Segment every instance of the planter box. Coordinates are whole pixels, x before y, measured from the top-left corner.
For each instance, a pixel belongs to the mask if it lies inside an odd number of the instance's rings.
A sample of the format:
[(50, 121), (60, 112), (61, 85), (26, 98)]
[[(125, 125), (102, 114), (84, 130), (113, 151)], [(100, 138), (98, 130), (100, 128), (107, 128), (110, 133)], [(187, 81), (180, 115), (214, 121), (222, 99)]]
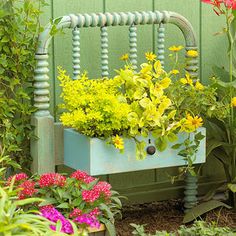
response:
[[(107, 232), (105, 227), (102, 223), (101, 226), (99, 229), (90, 228), (88, 229), (89, 233), (88, 235), (91, 236), (109, 236), (108, 232)], [(79, 233), (81, 233), (80, 231)]]
[[(125, 149), (124, 153), (120, 153), (116, 148), (111, 145), (106, 144), (106, 142), (97, 138), (90, 138), (77, 132), (72, 129), (64, 129), (64, 164), (72, 168), (85, 171), (91, 175), (98, 175), (118, 173), (125, 172), (142, 170), (177, 166), (181, 166), (186, 164), (182, 157), (177, 155), (178, 151), (171, 148), (174, 143), (170, 143), (168, 148), (162, 152), (157, 152), (153, 155), (147, 155), (146, 160), (136, 160), (136, 146), (133, 139), (125, 139)], [(205, 162), (205, 138), (201, 142), (199, 150), (194, 164)], [(147, 146), (154, 144), (154, 139), (151, 137), (141, 139), (147, 142)], [(179, 139), (177, 143), (186, 138), (183, 134), (179, 134)], [(205, 135), (205, 128), (198, 129)]]

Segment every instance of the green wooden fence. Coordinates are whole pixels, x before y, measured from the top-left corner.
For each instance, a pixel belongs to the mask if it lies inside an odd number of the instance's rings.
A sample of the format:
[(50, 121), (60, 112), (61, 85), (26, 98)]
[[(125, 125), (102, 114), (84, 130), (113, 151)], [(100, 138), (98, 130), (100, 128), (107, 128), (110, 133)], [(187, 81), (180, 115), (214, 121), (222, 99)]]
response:
[[(44, 24), (48, 23), (50, 19), (73, 13), (106, 12), (114, 12), (166, 10), (178, 12), (187, 18), (192, 24), (197, 35), (200, 54), (200, 74), (202, 82), (207, 82), (207, 77), (212, 74), (211, 67), (214, 64), (222, 65), (226, 60), (224, 38), (212, 35), (218, 31), (221, 24), (221, 19), (214, 15), (209, 7), (203, 4), (198, 0), (65, 0), (48, 0), (49, 7), (45, 7), (42, 22)], [(184, 188), (183, 181), (177, 181), (172, 185), (166, 173), (175, 174), (179, 171), (175, 168), (152, 170), (102, 176), (103, 179), (109, 180), (113, 187), (129, 197), (132, 202), (143, 202), (155, 200), (160, 200), (178, 197), (182, 197)], [(51, 55), (50, 60), (50, 68), (51, 98), (51, 108), (56, 107), (60, 101), (60, 97), (59, 83), (56, 78), (57, 72), (57, 66), (61, 66), (67, 70), (71, 75), (72, 71), (72, 35), (70, 33), (54, 37), (50, 51)], [(100, 76), (100, 38), (100, 29), (83, 29), (81, 32), (81, 71), (86, 70), (92, 78)], [(114, 74), (113, 70), (122, 66), (122, 62), (118, 59), (121, 55), (129, 51), (128, 45), (127, 29), (123, 27), (108, 28), (109, 42), (109, 64), (110, 72)], [(156, 45), (156, 27), (151, 25), (149, 26), (138, 26), (138, 63), (141, 63), (146, 51), (155, 51)], [(201, 169), (201, 176), (199, 180), (200, 194), (206, 192), (213, 185), (218, 183), (223, 177), (219, 163), (208, 160), (206, 165)], [(183, 37), (179, 31), (173, 26), (168, 26), (166, 30), (167, 39), (166, 44), (167, 48), (173, 44), (178, 45), (183, 43)], [(58, 171), (71, 171), (62, 165), (58, 165)], [(54, 112), (54, 117), (59, 117)], [(56, 134), (61, 130), (56, 130)], [(56, 161), (60, 164), (60, 160)]]

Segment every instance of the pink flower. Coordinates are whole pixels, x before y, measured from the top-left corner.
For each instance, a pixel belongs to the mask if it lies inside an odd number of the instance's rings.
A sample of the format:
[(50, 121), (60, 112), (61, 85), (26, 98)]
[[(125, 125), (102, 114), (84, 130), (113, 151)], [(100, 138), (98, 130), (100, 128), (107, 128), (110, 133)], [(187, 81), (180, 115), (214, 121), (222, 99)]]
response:
[(101, 214), (101, 212), (98, 207), (94, 208), (89, 214), (91, 216), (97, 216)]
[(26, 180), (26, 181), (19, 185), (18, 188), (22, 189), (18, 192), (18, 195), (19, 199), (25, 199), (27, 197), (31, 196), (38, 191), (33, 187), (35, 187), (35, 183), (34, 182), (30, 180)]
[(111, 194), (110, 188), (111, 190), (111, 185), (108, 183), (104, 181), (102, 181), (98, 182), (94, 187), (94, 190), (98, 191), (99, 193), (103, 195), (107, 198), (108, 198), (112, 195)]
[(83, 171), (78, 170), (76, 171), (73, 173), (72, 173), (70, 177), (73, 178), (74, 178), (80, 181), (84, 181), (83, 182), (88, 184), (89, 183), (93, 182), (93, 181), (97, 179), (93, 177), (92, 177), (85, 172)]
[(97, 220), (95, 216), (92, 216), (88, 214), (84, 214), (80, 216), (75, 219), (74, 222), (81, 224), (86, 224), (86, 225), (91, 227), (94, 228), (100, 228), (100, 224), (98, 220)]
[[(61, 231), (62, 232), (69, 234), (71, 234), (73, 233), (73, 229), (71, 223), (58, 211), (54, 208), (52, 207), (48, 207), (50, 208), (45, 208), (40, 210), (42, 216), (46, 218), (52, 222), (62, 221), (61, 222), (62, 226)], [(53, 225), (52, 225), (49, 227), (53, 230), (56, 230), (56, 227)]]
[(10, 184), (12, 180), (14, 176), (15, 178), (15, 183), (20, 182), (22, 180), (26, 180), (28, 178), (27, 174), (23, 173), (20, 173), (16, 174), (12, 176), (10, 176), (7, 180), (7, 185), (11, 185)]
[(70, 213), (69, 217), (71, 218), (75, 218), (81, 215), (82, 215), (82, 211), (80, 209), (77, 208), (73, 209), (74, 210)]
[(236, 0), (224, 0), (224, 2), (227, 8), (232, 8), (234, 11), (236, 8)]
[(40, 187), (42, 188), (42, 187), (59, 186), (63, 187), (64, 186), (66, 181), (66, 177), (57, 173), (47, 173), (42, 175), (41, 175), (39, 180), (38, 182)]
[(111, 190), (110, 192), (111, 187), (112, 186), (108, 183), (104, 181), (100, 181), (92, 188), (94, 189), (88, 190), (83, 190), (82, 193), (82, 199), (87, 202), (91, 203), (97, 200), (100, 196), (105, 197), (105, 199), (108, 199), (111, 195)]
[(94, 190), (83, 190), (82, 193), (82, 198), (85, 202), (92, 203), (97, 200), (100, 196), (100, 192), (96, 190), (92, 189)]

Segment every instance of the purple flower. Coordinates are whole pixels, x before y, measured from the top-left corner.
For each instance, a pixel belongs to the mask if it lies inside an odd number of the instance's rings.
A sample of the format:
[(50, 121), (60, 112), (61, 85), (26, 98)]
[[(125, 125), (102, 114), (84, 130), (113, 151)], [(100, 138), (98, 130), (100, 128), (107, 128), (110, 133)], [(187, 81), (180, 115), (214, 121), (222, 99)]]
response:
[(84, 214), (82, 215), (77, 217), (74, 221), (75, 222), (79, 224), (85, 224), (93, 228), (100, 228), (100, 224), (96, 217), (94, 216), (92, 216), (88, 214)]
[[(51, 221), (55, 223), (59, 220), (60, 221), (61, 221), (62, 226), (60, 231), (68, 234), (72, 234), (73, 233), (73, 229), (71, 223), (58, 211), (54, 208), (53, 207), (49, 207), (47, 208), (43, 208), (39, 211), (41, 211), (41, 215)], [(53, 225), (51, 225), (50, 228), (54, 230), (56, 230), (56, 227)]]

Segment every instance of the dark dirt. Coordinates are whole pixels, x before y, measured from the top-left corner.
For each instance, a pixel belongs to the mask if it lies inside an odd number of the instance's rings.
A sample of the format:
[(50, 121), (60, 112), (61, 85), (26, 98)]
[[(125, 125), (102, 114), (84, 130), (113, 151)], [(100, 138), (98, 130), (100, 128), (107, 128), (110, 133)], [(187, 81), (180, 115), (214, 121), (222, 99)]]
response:
[[(129, 223), (141, 224), (145, 224), (146, 232), (154, 234), (156, 230), (165, 230), (169, 232), (172, 231), (176, 231), (182, 223), (184, 215), (182, 202), (179, 200), (170, 200), (172, 201), (154, 202), (146, 204), (140, 204), (128, 206), (124, 207), (122, 212), (123, 218), (122, 220), (117, 220), (116, 222), (117, 236), (132, 236), (133, 227)], [(226, 226), (236, 228), (236, 212), (223, 208), (219, 208), (204, 215), (201, 219), (205, 220), (208, 222), (218, 222), (218, 226)]]

